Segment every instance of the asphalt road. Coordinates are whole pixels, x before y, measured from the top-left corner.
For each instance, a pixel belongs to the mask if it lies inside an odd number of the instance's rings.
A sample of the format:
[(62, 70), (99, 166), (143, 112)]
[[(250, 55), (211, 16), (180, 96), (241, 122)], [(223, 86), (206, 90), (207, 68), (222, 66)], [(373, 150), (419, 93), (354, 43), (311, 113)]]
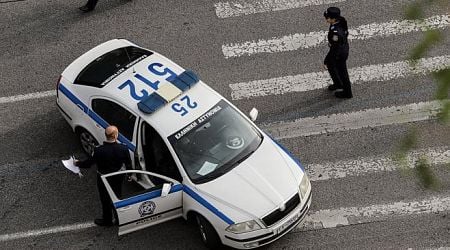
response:
[[(73, 153), (83, 156), (76, 138), (56, 108), (54, 95), (37, 99), (39, 93), (55, 89), (58, 76), (70, 62), (94, 46), (113, 38), (124, 38), (165, 55), (185, 68), (194, 69), (203, 80), (245, 112), (256, 106), (260, 112), (257, 124), (264, 126), (314, 117), (345, 114), (374, 109), (432, 101), (437, 87), (429, 74), (396, 74), (391, 79), (362, 81), (353, 85), (354, 99), (337, 101), (325, 88), (238, 99), (232, 97), (231, 84), (320, 72), (322, 61), (328, 49), (325, 43), (307, 48), (253, 54), (226, 58), (222, 49), (228, 45), (261, 41), (285, 36), (328, 30), (322, 14), (327, 6), (336, 5), (341, 8), (351, 28), (374, 23), (373, 29), (387, 27), (386, 21), (401, 20), (407, 0), (348, 0), (333, 4), (322, 4), (222, 18), (218, 14), (218, 0), (168, 1), (120, 0), (100, 1), (95, 11), (85, 14), (77, 9), (84, 1), (41, 0), (9, 1), (0, 0), (0, 96), (4, 101), (0, 102), (0, 239), (0, 249), (204, 249), (195, 228), (179, 219), (121, 237), (117, 237), (117, 228), (88, 227), (84, 229), (11, 239), (1, 236), (31, 232), (67, 225), (91, 222), (101, 213), (95, 185), (95, 169), (85, 171), (85, 177), (80, 179), (63, 168), (60, 160)], [(450, 194), (450, 172), (447, 164), (437, 163), (433, 168), (440, 181), (438, 190), (424, 190), (412, 172), (384, 168), (366, 173), (360, 169), (343, 177), (313, 181), (313, 201), (310, 215), (316, 215), (330, 210), (337, 211), (376, 211), (363, 219), (353, 220), (354, 214), (349, 214), (347, 223), (315, 229), (297, 229), (264, 249), (342, 248), (361, 249), (397, 249), (450, 247), (450, 203), (445, 200)], [(450, 142), (450, 127), (431, 119), (399, 123), (394, 119), (391, 124), (347, 129), (351, 124), (344, 125), (342, 131), (324, 131), (316, 135), (300, 136), (279, 140), (306, 165), (333, 163), (337, 167), (341, 162), (359, 159), (367, 163), (373, 157), (388, 158), (406, 133), (414, 128), (418, 133), (417, 150), (441, 148), (449, 154)], [(419, 31), (404, 32), (400, 30), (389, 36), (376, 36), (352, 40), (348, 67), (354, 68), (370, 65), (382, 65), (405, 60), (409, 51), (420, 39), (423, 33)], [(430, 50), (426, 57), (450, 56), (450, 39), (449, 24), (444, 22), (442, 43)], [(405, 213), (410, 202), (426, 200), (438, 196), (439, 210), (433, 206)], [(448, 5), (427, 10), (425, 16), (450, 15)], [(12, 101), (12, 97), (31, 93), (32, 98), (21, 101)], [(380, 212), (392, 207), (392, 213), (385, 215)], [(251, 5), (258, 1), (240, 1)], [(312, 2), (299, 0), (287, 2)]]

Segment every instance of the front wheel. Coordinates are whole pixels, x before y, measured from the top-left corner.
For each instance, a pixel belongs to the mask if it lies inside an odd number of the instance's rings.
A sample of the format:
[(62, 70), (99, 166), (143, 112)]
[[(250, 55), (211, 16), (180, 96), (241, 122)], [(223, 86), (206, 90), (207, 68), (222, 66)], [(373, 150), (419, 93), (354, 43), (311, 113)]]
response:
[(208, 248), (212, 249), (216, 249), (220, 247), (221, 246), (221, 242), (219, 237), (217, 233), (213, 227), (203, 216), (197, 214), (196, 218), (198, 229), (199, 229), (201, 238), (203, 242)]
[(95, 148), (99, 143), (97, 141), (88, 131), (84, 129), (80, 129), (80, 130), (78, 133), (79, 140), (81, 144), (83, 150), (87, 155), (92, 156)]

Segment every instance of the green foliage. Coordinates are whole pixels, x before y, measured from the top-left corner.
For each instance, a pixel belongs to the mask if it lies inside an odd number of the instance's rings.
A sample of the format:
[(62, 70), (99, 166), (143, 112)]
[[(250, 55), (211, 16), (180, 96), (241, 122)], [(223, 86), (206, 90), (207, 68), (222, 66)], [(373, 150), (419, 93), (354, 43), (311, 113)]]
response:
[[(434, 97), (442, 102), (442, 107), (438, 115), (438, 119), (442, 122), (448, 124), (450, 120), (450, 101), (448, 98), (448, 94), (450, 87), (450, 66), (433, 74), (433, 77), (437, 83), (438, 87)], [(411, 66), (415, 67), (418, 60), (426, 55), (427, 52), (434, 46), (438, 45), (442, 40), (441, 31), (428, 29), (425, 33), (423, 39), (409, 52), (409, 58), (411, 62)], [(405, 11), (405, 18), (408, 20), (422, 20), (424, 16), (424, 9), (433, 5), (440, 4), (445, 8), (450, 6), (450, 0), (417, 0), (409, 5)], [(401, 166), (408, 166), (407, 157), (407, 153), (417, 145), (417, 138), (420, 132), (413, 128), (400, 142), (397, 151), (394, 156), (394, 160)], [(418, 178), (424, 187), (436, 189), (438, 186), (438, 179), (434, 174), (427, 160), (422, 157), (415, 164), (415, 172)]]
[(409, 59), (413, 61), (413, 65), (418, 59), (422, 58), (431, 47), (439, 43), (442, 39), (442, 37), (440, 31), (436, 30), (427, 30), (424, 35), (424, 36), (423, 40), (410, 51)]
[(429, 163), (428, 162), (425, 158), (420, 158), (416, 163), (415, 168), (415, 172), (417, 176), (421, 182), (424, 187), (428, 189), (433, 188), (431, 189), (436, 189), (439, 187), (439, 183), (432, 170)]

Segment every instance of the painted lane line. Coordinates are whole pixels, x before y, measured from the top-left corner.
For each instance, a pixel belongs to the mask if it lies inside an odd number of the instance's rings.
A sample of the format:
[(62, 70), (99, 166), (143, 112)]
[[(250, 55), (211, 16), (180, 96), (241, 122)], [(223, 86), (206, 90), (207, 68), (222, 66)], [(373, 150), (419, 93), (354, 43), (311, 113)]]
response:
[(0, 104), (4, 104), (16, 102), (26, 100), (44, 98), (54, 96), (56, 96), (56, 91), (54, 90), (52, 90), (50, 91), (37, 92), (33, 93), (19, 95), (6, 97), (0, 97)]
[(239, 1), (219, 2), (214, 4), (216, 10), (216, 15), (220, 18), (226, 18), (252, 14), (293, 9), (306, 7), (310, 6), (323, 5), (342, 2), (344, 2), (347, 0), (260, 0), (251, 2), (243, 1)]
[[(231, 96), (232, 100), (237, 100), (241, 99), (274, 95), (279, 95), (294, 92), (304, 92), (324, 88), (332, 83), (329, 75), (327, 71), (322, 71), (303, 74), (266, 79), (231, 84), (228, 86), (232, 89)], [(413, 69), (408, 61), (401, 61), (384, 64), (368, 65), (349, 69), (349, 74), (352, 84), (360, 84), (374, 81), (379, 82), (408, 77), (412, 75), (425, 75), (429, 73), (444, 69), (450, 66), (450, 55), (420, 59), (417, 66)]]
[[(248, 41), (240, 43), (234, 43), (222, 45), (222, 51), (225, 58), (238, 57), (245, 55), (251, 55), (259, 53), (274, 53), (278, 52), (291, 51), (316, 47), (322, 44), (326, 44), (326, 39), (327, 31), (318, 31), (305, 34), (297, 33), (288, 35), (281, 37), (275, 37), (267, 40), (263, 39), (256, 41)], [(377, 37), (384, 37), (420, 31), (424, 31), (429, 28), (434, 29), (442, 29), (450, 26), (450, 15), (437, 15), (426, 19), (422, 22), (406, 20), (395, 20), (383, 23), (373, 23), (360, 26), (349, 30), (349, 40), (365, 40)]]
[[(303, 224), (294, 229), (294, 231), (305, 231), (329, 228), (334, 228), (340, 226), (346, 226), (372, 222), (377, 222), (384, 221), (402, 216), (445, 212), (450, 210), (450, 197), (432, 197), (427, 199), (418, 201), (404, 201), (386, 204), (367, 206), (369, 207), (351, 207), (335, 209), (329, 209), (314, 211), (310, 211)], [(0, 235), (0, 242), (8, 241), (59, 233), (73, 231), (91, 228), (96, 226), (92, 223), (80, 223), (75, 224), (23, 232), (10, 234)]]
[(77, 231), (89, 228), (91, 228), (97, 226), (93, 223), (81, 223), (77, 224), (67, 225), (62, 226), (58, 226), (54, 227), (35, 230), (28, 231), (24, 232), (9, 234), (0, 235), (0, 242), (2, 242), (20, 239), (40, 236), (59, 233)]
[(364, 223), (385, 221), (402, 216), (446, 212), (450, 210), (450, 197), (431, 197), (427, 199), (418, 201), (404, 201), (386, 204), (367, 206), (369, 207), (353, 207), (334, 209), (327, 209), (314, 212), (311, 211), (306, 217), (303, 225), (297, 227), (295, 230), (305, 231), (329, 228), (334, 228), (340, 226), (344, 226), (360, 224)]
[[(381, 158), (366, 158), (350, 161), (340, 161), (332, 163), (317, 164), (306, 165), (311, 181), (318, 181), (372, 173), (382, 171), (393, 171), (395, 168), (392, 161), (388, 159), (380, 157)], [(337, 225), (336, 220), (340, 224), (347, 225), (355, 222), (351, 220), (346, 220), (346, 218), (355, 218), (355, 214), (360, 215), (367, 215), (380, 214), (376, 211), (388, 208), (393, 214), (397, 213), (393, 209), (399, 209), (400, 205), (407, 204), (411, 204), (402, 202), (392, 205), (373, 206), (366, 208), (343, 208), (336, 210), (323, 210), (316, 212), (312, 212), (307, 216), (305, 226), (299, 230), (308, 230), (331, 227)], [(95, 224), (86, 222), (87, 223), (81, 223), (34, 230), (22, 232), (0, 235), (0, 242), (16, 240), (20, 239), (81, 230), (95, 227)], [(430, 164), (440, 164), (447, 163), (450, 158), (450, 149), (446, 147), (431, 148), (415, 151), (408, 155), (408, 159), (411, 164), (418, 159), (419, 156), (424, 155), (430, 159)], [(424, 201), (420, 204), (430, 204), (436, 206), (435, 202)], [(408, 213), (416, 213), (415, 209), (410, 209)], [(432, 211), (438, 211), (437, 208)]]
[(277, 139), (283, 139), (304, 136), (317, 135), (342, 131), (354, 130), (364, 128), (371, 128), (388, 125), (409, 123), (412, 122), (434, 119), (440, 110), (442, 104), (438, 101), (430, 101), (410, 104), (402, 106), (398, 106), (370, 109), (354, 112), (334, 114), (315, 117), (307, 117), (288, 122), (278, 122), (264, 125), (260, 125), (261, 128)]
[[(382, 172), (388, 172), (398, 170), (401, 168), (389, 157), (383, 157), (368, 157), (349, 160), (345, 160), (333, 162), (328, 162), (317, 164), (306, 164), (305, 167), (308, 173), (308, 175), (311, 181), (323, 181), (331, 179), (338, 179), (353, 176), (359, 176), (372, 174)], [(439, 147), (437, 148), (431, 148), (410, 152), (407, 156), (408, 168), (414, 168), (416, 163), (421, 157), (425, 157), (431, 165), (447, 164), (450, 163), (450, 147)]]

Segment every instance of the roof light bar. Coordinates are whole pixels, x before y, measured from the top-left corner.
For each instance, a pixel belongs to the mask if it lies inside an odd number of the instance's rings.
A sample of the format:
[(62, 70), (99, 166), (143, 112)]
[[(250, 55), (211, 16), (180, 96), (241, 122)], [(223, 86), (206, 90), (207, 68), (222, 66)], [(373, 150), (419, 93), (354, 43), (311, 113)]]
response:
[[(169, 80), (170, 83), (181, 91), (178, 94), (177, 91), (171, 90), (167, 88), (161, 88), (154, 92), (144, 99), (137, 104), (140, 111), (144, 113), (151, 114), (156, 111), (160, 108), (174, 99), (179, 95), (193, 86), (199, 81), (198, 77), (192, 70), (187, 70), (172, 79)], [(174, 93), (177, 93), (175, 97)]]

